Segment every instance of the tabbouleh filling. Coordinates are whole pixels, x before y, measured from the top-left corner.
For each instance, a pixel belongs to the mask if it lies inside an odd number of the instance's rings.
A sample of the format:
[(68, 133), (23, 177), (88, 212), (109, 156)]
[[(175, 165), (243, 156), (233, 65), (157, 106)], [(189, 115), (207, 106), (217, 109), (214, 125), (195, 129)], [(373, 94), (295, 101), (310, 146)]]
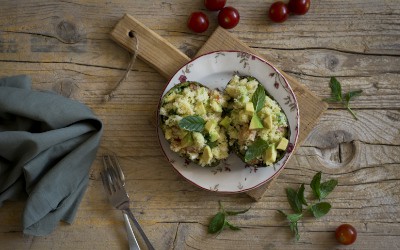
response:
[[(167, 140), (170, 144), (170, 149), (183, 157), (197, 163), (202, 166), (216, 166), (221, 160), (226, 159), (229, 155), (229, 150), (225, 127), (219, 126), (222, 116), (223, 109), (227, 107), (227, 101), (225, 95), (216, 90), (211, 90), (196, 82), (185, 82), (174, 87), (164, 96), (160, 110), (162, 121), (161, 127)], [(204, 121), (204, 128), (201, 132), (193, 131), (188, 131), (179, 127), (179, 122), (185, 117), (190, 116), (201, 117)]]
[[(183, 157), (204, 167), (210, 167), (218, 165), (220, 161), (228, 158), (231, 148), (246, 163), (250, 165), (265, 166), (272, 165), (284, 156), (288, 144), (289, 130), (287, 118), (283, 111), (276, 101), (271, 98), (260, 83), (254, 77), (234, 75), (223, 92), (216, 90), (211, 90), (197, 82), (186, 82), (178, 84), (164, 95), (160, 109), (161, 125), (165, 137), (170, 144), (170, 149)], [(183, 126), (190, 120), (188, 127)]]
[[(288, 142), (288, 124), (286, 116), (277, 102), (270, 97), (258, 81), (252, 77), (240, 77), (236, 74), (228, 84), (225, 91), (230, 98), (228, 103), (229, 117), (231, 121), (227, 128), (227, 132), (229, 137), (229, 145), (243, 158), (251, 145), (260, 139), (264, 141), (267, 149), (260, 155), (246, 162), (252, 165), (271, 165), (277, 161), (286, 149)], [(264, 90), (265, 100), (263, 105), (257, 113), (255, 110), (253, 96), (259, 86)]]

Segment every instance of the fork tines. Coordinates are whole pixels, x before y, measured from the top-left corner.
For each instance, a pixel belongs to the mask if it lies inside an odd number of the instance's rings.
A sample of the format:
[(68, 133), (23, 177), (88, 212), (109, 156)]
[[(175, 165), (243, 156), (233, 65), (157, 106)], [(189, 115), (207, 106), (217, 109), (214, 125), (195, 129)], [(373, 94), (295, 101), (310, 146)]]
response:
[(125, 178), (117, 158), (115, 155), (104, 155), (103, 158), (103, 163), (104, 169), (100, 172), (104, 187), (107, 187), (107, 192), (111, 193), (116, 191), (117, 187), (119, 189), (125, 186)]

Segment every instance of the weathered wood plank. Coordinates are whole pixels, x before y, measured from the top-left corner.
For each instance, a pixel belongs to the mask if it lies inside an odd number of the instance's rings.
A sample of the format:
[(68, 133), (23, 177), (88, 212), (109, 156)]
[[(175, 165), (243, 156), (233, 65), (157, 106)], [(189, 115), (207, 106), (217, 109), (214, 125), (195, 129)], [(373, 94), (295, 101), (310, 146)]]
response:
[[(396, 0), (389, 0), (382, 2), (371, 0), (366, 1), (360, 0), (348, 2), (343, 0), (319, 1), (313, 4), (308, 14), (303, 16), (290, 18), (283, 24), (273, 24), (266, 18), (266, 12), (272, 1), (268, 2), (256, 0), (246, 1), (233, 0), (229, 3), (234, 6), (241, 12), (242, 20), (234, 31), (243, 40), (255, 47), (282, 48), (329, 48), (337, 50), (374, 54), (399, 54), (399, 48), (397, 26), (399, 21), (397, 17), (400, 8)], [(181, 45), (183, 40), (188, 40), (187, 44), (195, 43), (197, 48), (200, 47), (199, 40), (204, 42), (216, 26), (215, 13), (207, 12), (212, 18), (210, 30), (201, 35), (187, 34), (186, 21), (189, 12), (204, 9), (201, 2), (183, 1), (179, 3), (163, 2), (151, 4), (146, 1), (133, 1), (93, 2), (85, 1), (85, 3), (61, 2), (25, 3), (24, 8), (18, 8), (18, 3), (9, 3), (2, 8), (5, 17), (1, 24), (2, 30), (11, 30), (21, 32), (36, 32), (41, 34), (63, 38), (62, 33), (57, 31), (57, 25), (64, 20), (77, 25), (77, 30), (90, 32), (89, 37), (103, 37), (107, 34), (123, 13), (128, 13), (139, 18), (145, 24), (167, 39), (172, 41), (172, 45)], [(94, 32), (87, 27), (87, 23), (96, 23), (100, 32)], [(162, 22), (157, 21), (154, 16), (164, 17)], [(18, 20), (8, 18), (18, 16)], [(265, 39), (267, 32), (269, 39)], [(39, 12), (43, 15), (35, 15)]]
[(339, 143), (357, 140), (372, 144), (384, 144), (398, 146), (400, 143), (400, 132), (399, 119), (400, 114), (398, 110), (358, 110), (357, 113), (358, 121), (354, 120), (349, 112), (346, 111), (332, 110), (322, 117), (320, 122), (310, 134), (304, 145), (311, 145), (324, 148), (334, 147)]
[[(399, 149), (392, 146), (364, 144), (359, 144), (361, 156), (354, 165), (350, 164), (334, 170), (324, 167), (319, 155), (314, 148), (301, 147), (291, 163), (259, 202), (253, 204), (247, 196), (242, 194), (230, 196), (214, 194), (197, 188), (179, 178), (168, 164), (162, 164), (162, 160), (151, 157), (120, 157), (127, 179), (127, 188), (132, 197), (133, 209), (151, 239), (161, 246), (169, 246), (173, 243), (179, 250), (183, 243), (196, 249), (201, 242), (205, 243), (202, 248), (210, 244), (222, 249), (227, 246), (224, 242), (237, 239), (238, 235), (226, 232), (216, 237), (206, 234), (206, 226), (210, 217), (217, 211), (218, 206), (217, 201), (221, 199), (226, 207), (238, 209), (252, 207), (246, 214), (232, 218), (232, 223), (245, 227), (238, 236), (246, 238), (253, 236), (251, 241), (234, 242), (242, 247), (249, 246), (256, 248), (265, 244), (275, 244), (278, 248), (303, 247), (302, 242), (306, 243), (312, 241), (316, 248), (325, 248), (334, 243), (332, 230), (340, 223), (349, 222), (355, 225), (359, 232), (359, 248), (367, 249), (374, 242), (365, 242), (385, 228), (385, 236), (381, 235), (380, 239), (389, 240), (389, 246), (395, 246), (400, 243), (392, 238), (400, 234), (398, 227), (391, 227), (393, 220), (397, 220), (394, 216), (399, 213), (400, 193), (399, 179), (394, 178), (400, 164)], [(101, 243), (116, 247), (124, 245), (123, 223), (119, 212), (112, 209), (103, 194), (98, 172), (102, 163), (99, 158), (94, 164), (91, 176), (91, 182), (75, 223), (71, 226), (60, 226), (56, 232), (43, 240), (36, 239), (32, 249), (47, 248), (51, 246), (58, 246), (62, 248), (64, 243), (84, 232), (88, 239), (96, 239), (101, 249)], [(289, 186), (295, 188), (303, 182), (308, 183), (314, 173), (322, 169), (324, 179), (333, 177), (339, 179), (339, 186), (328, 198), (333, 207), (329, 215), (319, 220), (305, 219), (300, 225), (302, 240), (293, 246), (290, 230), (276, 213), (276, 209), (288, 210), (284, 189)], [(0, 216), (3, 222), (2, 231), (9, 230), (17, 232), (6, 234), (6, 239), (22, 239), (18, 233), (20, 225), (18, 217), (19, 213), (12, 204), (7, 204), (1, 211)], [(396, 156), (387, 158), (387, 162), (382, 163), (378, 158), (371, 162), (367, 157), (371, 152)], [(27, 246), (33, 243), (29, 239), (12, 246)], [(78, 241), (71, 244), (81, 248), (85, 248), (85, 242)], [(91, 229), (91, 225), (96, 225), (96, 234), (91, 235), (86, 232)], [(167, 242), (159, 242), (160, 235), (168, 235)], [(178, 237), (174, 242), (176, 223), (179, 225)], [(161, 234), (160, 228), (166, 227), (166, 232)], [(201, 202), (202, 206), (196, 206), (194, 201)], [(323, 237), (325, 241), (315, 241), (319, 237)], [(9, 217), (11, 209), (14, 210), (13, 217)], [(307, 197), (311, 191), (307, 186)], [(102, 236), (97, 239), (99, 233), (103, 232)], [(143, 170), (144, 162), (147, 167)], [(114, 239), (119, 239), (117, 244)], [(273, 233), (274, 237), (268, 237)]]
[[(82, 65), (74, 63), (51, 62), (47, 63), (36, 63), (2, 62), (3, 67), (0, 71), (1, 75), (21, 74), (25, 73), (31, 75), (35, 84), (35, 88), (48, 90), (50, 89), (59, 90), (61, 85), (63, 85), (73, 90), (72, 97), (86, 103), (99, 102), (104, 94), (112, 88), (123, 74), (124, 68), (128, 62), (128, 55), (126, 54), (115, 63), (121, 65), (115, 69), (97, 65)], [(385, 65), (378, 60), (369, 66), (364, 68), (360, 66), (363, 70), (370, 69), (382, 72), (369, 76), (340, 76), (340, 74), (326, 72), (319, 76), (311, 76), (296, 72), (292, 72), (299, 66), (295, 63), (285, 65), (281, 65), (283, 70), (289, 70), (290, 74), (298, 79), (317, 95), (323, 98), (329, 97), (330, 93), (329, 84), (329, 80), (330, 76), (336, 76), (343, 86), (343, 92), (359, 89), (363, 90), (363, 94), (352, 101), (351, 106), (355, 108), (372, 109), (382, 108), (387, 109), (400, 108), (400, 92), (398, 85), (399, 73), (387, 73), (384, 66), (375, 67), (375, 65)], [(166, 81), (152, 69), (138, 59), (127, 81), (121, 86), (121, 90), (115, 94), (119, 97), (113, 102), (129, 102), (141, 100), (145, 98), (156, 102), (164, 86)], [(395, 57), (387, 63), (393, 67), (399, 64), (398, 59)], [(341, 107), (335, 104), (331, 104), (332, 109)], [(270, 60), (280, 66), (279, 60)]]
[[(309, 249), (310, 245), (306, 242), (315, 242), (312, 247), (316, 249), (375, 249), (376, 245), (395, 249), (399, 247), (399, 243), (396, 239), (399, 233), (389, 234), (378, 236), (374, 236), (367, 232), (359, 232), (357, 245), (351, 246), (351, 248), (338, 245), (336, 241), (332, 235), (334, 235), (335, 226), (325, 222), (326, 223), (315, 226), (313, 233), (302, 233), (300, 240), (294, 244), (292, 238), (287, 234), (283, 233), (289, 230), (286, 225), (248, 228), (234, 233), (236, 237), (232, 238), (228, 236), (233, 233), (224, 232), (217, 236), (211, 237), (204, 234), (204, 230), (201, 225), (195, 224), (180, 224), (179, 228), (180, 236), (176, 244), (176, 249), (228, 249), (227, 246), (232, 244), (238, 249)], [(299, 226), (300, 230), (304, 230), (310, 226), (305, 223)], [(254, 239), (256, 240), (248, 241), (244, 239)], [(356, 225), (358, 228), (364, 225)], [(328, 232), (325, 228), (329, 228)], [(385, 243), (380, 242), (385, 240)], [(378, 240), (379, 242), (374, 242)]]

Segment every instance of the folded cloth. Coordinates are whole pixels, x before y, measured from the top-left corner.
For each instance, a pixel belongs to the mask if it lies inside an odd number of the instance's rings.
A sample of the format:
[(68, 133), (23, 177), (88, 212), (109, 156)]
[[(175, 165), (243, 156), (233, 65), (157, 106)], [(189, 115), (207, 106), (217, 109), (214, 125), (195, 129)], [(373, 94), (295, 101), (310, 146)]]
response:
[(22, 216), (23, 232), (28, 235), (43, 236), (52, 232), (61, 220), (68, 223), (72, 223), (87, 186), (89, 178), (89, 170), (95, 158), (102, 132), (102, 123), (85, 105), (54, 93), (35, 91), (31, 90), (31, 79), (26, 76), (17, 76), (0, 79), (0, 207), (5, 200), (15, 200), (25, 196), (26, 202)]

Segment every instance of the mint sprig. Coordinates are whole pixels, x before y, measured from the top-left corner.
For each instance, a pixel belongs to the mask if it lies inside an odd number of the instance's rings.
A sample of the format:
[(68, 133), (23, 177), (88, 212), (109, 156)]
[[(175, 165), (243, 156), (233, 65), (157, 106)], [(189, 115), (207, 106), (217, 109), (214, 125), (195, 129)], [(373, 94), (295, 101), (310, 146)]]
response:
[(250, 208), (244, 210), (236, 211), (231, 211), (225, 210), (225, 209), (220, 201), (219, 202), (219, 211), (211, 220), (208, 227), (208, 233), (213, 234), (218, 233), (225, 229), (225, 228), (229, 228), (232, 230), (240, 230), (240, 228), (236, 226), (231, 224), (227, 219), (228, 216), (233, 216), (247, 212)]
[(331, 93), (331, 97), (329, 98), (324, 99), (324, 101), (329, 102), (339, 102), (343, 104), (356, 120), (358, 120), (358, 119), (355, 112), (350, 108), (350, 104), (351, 99), (355, 97), (360, 95), (362, 92), (362, 90), (351, 91), (345, 94), (344, 93), (344, 98), (343, 98), (341, 86), (340, 82), (334, 77), (331, 77), (330, 82)]
[(302, 217), (303, 219), (303, 215), (302, 213), (296, 214), (287, 214), (280, 210), (276, 210), (284, 216), (286, 217), (286, 218), (289, 222), (290, 229), (295, 235), (296, 240), (298, 241), (300, 237), (298, 230), (298, 226), (297, 223)]
[(297, 213), (301, 213), (302, 211), (302, 205), (307, 205), (307, 203), (304, 197), (304, 192), (305, 188), (303, 183), (296, 192), (293, 188), (287, 188), (286, 191), (288, 201), (293, 211)]
[(255, 113), (257, 113), (263, 108), (265, 103), (265, 99), (266, 97), (264, 88), (260, 85), (258, 85), (258, 86), (252, 97), (252, 101), (254, 108)]
[[(265, 90), (263, 86), (259, 84), (257, 88), (253, 94), (252, 98), (253, 108), (254, 106), (254, 111), (253, 115), (252, 120), (256, 118), (256, 119), (260, 120), (260, 119), (257, 114), (264, 106), (266, 97)], [(262, 125), (261, 127), (263, 127)]]
[(179, 121), (178, 125), (179, 127), (188, 131), (197, 132), (201, 132), (204, 130), (205, 124), (206, 123), (204, 119), (199, 116), (186, 116)]
[(337, 180), (332, 179), (328, 181), (321, 183), (321, 172), (318, 172), (313, 178), (312, 182), (311, 182), (310, 186), (312, 189), (315, 196), (320, 200), (321, 200), (328, 196), (328, 194), (332, 192), (335, 187), (336, 187), (338, 183)]
[(334, 189), (338, 184), (337, 180), (332, 179), (325, 182), (321, 183), (321, 172), (318, 172), (313, 178), (310, 184), (312, 190), (314, 195), (319, 201), (312, 203), (306, 201), (304, 193), (305, 189), (304, 182), (297, 191), (292, 188), (287, 188), (286, 193), (288, 201), (291, 207), (294, 212), (293, 214), (288, 214), (280, 210), (278, 212), (285, 216), (289, 223), (290, 229), (294, 234), (296, 240), (299, 240), (300, 236), (298, 228), (298, 221), (302, 219), (307, 211), (310, 213), (316, 218), (320, 218), (325, 215), (330, 211), (331, 207), (330, 203), (326, 202), (321, 202), (321, 200), (327, 197)]
[(245, 154), (245, 162), (249, 162), (249, 161), (253, 160), (262, 155), (269, 146), (268, 142), (260, 138), (258, 138), (254, 143), (249, 146)]
[(311, 206), (310, 206), (309, 210), (311, 211), (315, 218), (319, 218), (325, 215), (330, 211), (331, 207), (330, 203), (326, 202), (319, 202), (321, 203), (317, 203)]

